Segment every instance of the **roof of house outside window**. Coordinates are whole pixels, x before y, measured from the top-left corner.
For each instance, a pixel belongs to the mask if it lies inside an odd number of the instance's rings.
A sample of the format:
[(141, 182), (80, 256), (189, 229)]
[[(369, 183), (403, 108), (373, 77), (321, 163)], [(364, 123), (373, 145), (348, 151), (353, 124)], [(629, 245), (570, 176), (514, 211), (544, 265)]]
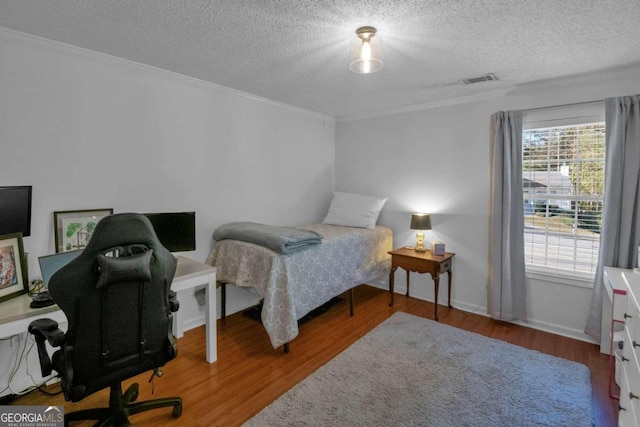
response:
[(571, 194), (573, 186), (569, 178), (558, 171), (527, 171), (523, 173), (523, 189), (526, 191), (534, 192), (538, 194)]

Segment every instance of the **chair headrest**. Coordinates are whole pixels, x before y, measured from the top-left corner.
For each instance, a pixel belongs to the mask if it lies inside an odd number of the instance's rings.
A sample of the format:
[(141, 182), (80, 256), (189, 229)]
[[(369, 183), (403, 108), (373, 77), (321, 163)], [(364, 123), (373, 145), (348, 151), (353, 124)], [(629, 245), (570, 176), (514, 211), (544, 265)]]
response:
[(100, 274), (96, 287), (100, 289), (112, 284), (124, 282), (150, 282), (152, 278), (150, 266), (153, 260), (153, 249), (147, 251), (136, 255), (115, 257), (102, 254), (97, 254), (98, 267)]
[(98, 253), (105, 253), (109, 248), (139, 244), (145, 245), (152, 248), (161, 245), (157, 237), (153, 226), (145, 215), (133, 213), (118, 213), (102, 218), (98, 223), (89, 242), (82, 253), (95, 257)]

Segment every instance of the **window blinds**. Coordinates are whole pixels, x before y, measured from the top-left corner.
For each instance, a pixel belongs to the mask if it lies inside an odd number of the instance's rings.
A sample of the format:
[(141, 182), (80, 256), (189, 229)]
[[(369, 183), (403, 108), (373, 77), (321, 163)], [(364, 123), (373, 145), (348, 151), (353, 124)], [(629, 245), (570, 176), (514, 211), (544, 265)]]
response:
[(605, 126), (603, 120), (602, 104), (598, 103), (602, 115), (587, 113), (592, 104), (557, 111), (539, 111), (526, 115), (523, 136), (523, 186), (525, 217), (525, 261), (529, 269), (556, 269), (574, 273), (578, 276), (593, 277), (597, 263), (604, 191)]

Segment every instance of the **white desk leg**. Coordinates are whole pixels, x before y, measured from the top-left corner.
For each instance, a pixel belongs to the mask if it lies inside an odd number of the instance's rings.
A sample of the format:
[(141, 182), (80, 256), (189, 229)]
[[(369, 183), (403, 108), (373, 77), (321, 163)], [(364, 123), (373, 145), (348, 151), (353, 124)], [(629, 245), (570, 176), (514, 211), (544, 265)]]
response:
[(174, 335), (177, 337), (175, 338), (179, 338), (183, 337), (184, 333), (184, 326), (181, 317), (179, 309), (178, 311), (173, 313), (173, 327)]
[(216, 311), (216, 291), (215, 276), (209, 276), (209, 280), (205, 288), (206, 306), (206, 360), (210, 363), (217, 361), (217, 334)]

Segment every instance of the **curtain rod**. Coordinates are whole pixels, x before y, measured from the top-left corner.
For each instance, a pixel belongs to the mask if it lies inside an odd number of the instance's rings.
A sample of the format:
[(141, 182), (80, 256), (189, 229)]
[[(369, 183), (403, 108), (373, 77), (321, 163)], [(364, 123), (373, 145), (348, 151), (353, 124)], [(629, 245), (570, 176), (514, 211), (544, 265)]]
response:
[(576, 106), (591, 104), (602, 103), (604, 102), (604, 98), (599, 100), (585, 101), (584, 102), (570, 103), (565, 104), (542, 107), (531, 108), (520, 110), (523, 112), (530, 112), (539, 110), (543, 110), (555, 108), (562, 108)]

